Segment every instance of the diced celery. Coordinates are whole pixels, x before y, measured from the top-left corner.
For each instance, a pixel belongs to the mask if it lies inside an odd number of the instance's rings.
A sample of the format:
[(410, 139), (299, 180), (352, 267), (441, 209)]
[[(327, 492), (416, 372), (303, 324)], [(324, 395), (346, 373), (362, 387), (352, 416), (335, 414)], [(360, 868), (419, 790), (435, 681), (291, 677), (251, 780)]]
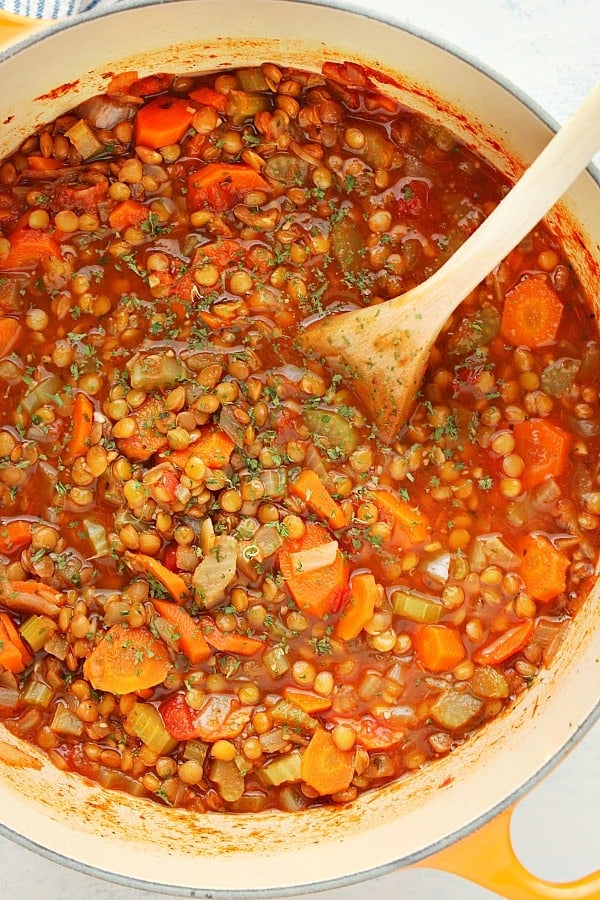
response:
[(43, 648), (46, 641), (57, 629), (57, 625), (50, 617), (43, 615), (32, 615), (20, 626), (19, 630), (22, 637), (34, 652), (38, 652)]
[(290, 669), (291, 665), (289, 661), (286, 648), (278, 644), (264, 653), (262, 657), (262, 661), (272, 677), (277, 678), (281, 676)]
[(190, 739), (185, 744), (183, 755), (184, 759), (189, 760), (194, 760), (203, 765), (207, 756), (208, 750), (208, 744), (197, 739)]
[(312, 717), (294, 704), (286, 700), (282, 700), (271, 708), (270, 712), (274, 722), (287, 725), (291, 728), (312, 732), (317, 726), (317, 721)]
[(392, 608), (394, 613), (412, 621), (423, 624), (434, 624), (438, 622), (444, 610), (443, 606), (437, 599), (401, 589), (396, 589), (392, 595)]
[(183, 362), (176, 357), (162, 353), (155, 353), (137, 356), (129, 366), (131, 387), (136, 390), (141, 390), (147, 392), (164, 387), (174, 387), (189, 374)]
[(348, 420), (338, 413), (324, 409), (306, 409), (303, 413), (303, 419), (312, 433), (326, 438), (329, 443), (331, 449), (337, 448), (346, 456), (350, 455), (360, 444), (360, 433)]
[(169, 754), (174, 750), (178, 743), (168, 732), (157, 709), (150, 704), (139, 703), (135, 705), (128, 716), (128, 723), (135, 734), (145, 745), (158, 754)]
[(55, 733), (72, 737), (79, 737), (83, 734), (84, 724), (73, 711), (66, 706), (57, 705), (52, 722), (50, 724), (50, 729)]
[(252, 119), (257, 113), (271, 108), (271, 102), (268, 96), (260, 93), (249, 93), (241, 91), (233, 90), (228, 93), (227, 110), (227, 114), (231, 119), (234, 126), (242, 126), (248, 119)]
[(210, 768), (209, 777), (217, 786), (220, 796), (225, 800), (229, 802), (234, 802), (239, 800), (243, 794), (245, 786), (245, 780), (234, 760), (224, 760), (214, 759), (211, 763)]
[(25, 685), (21, 692), (21, 700), (25, 705), (37, 708), (46, 709), (49, 707), (55, 695), (54, 691), (50, 687), (44, 683), (31, 678)]
[(449, 690), (438, 697), (430, 708), (430, 713), (435, 722), (442, 727), (451, 730), (456, 730), (466, 727), (480, 712), (484, 705), (482, 700), (468, 693), (460, 693), (456, 691)]
[(267, 784), (277, 786), (285, 782), (297, 782), (301, 781), (301, 768), (302, 758), (301, 754), (298, 750), (294, 750), (289, 753), (283, 755), (268, 763), (256, 772), (262, 781)]
[(95, 771), (95, 776), (98, 781), (104, 788), (121, 791), (136, 797), (144, 797), (148, 796), (148, 791), (142, 783), (142, 782), (118, 770), (112, 769), (99, 765)]
[(240, 85), (244, 91), (253, 92), (266, 91), (269, 87), (265, 77), (260, 67), (250, 67), (238, 70), (237, 75)]

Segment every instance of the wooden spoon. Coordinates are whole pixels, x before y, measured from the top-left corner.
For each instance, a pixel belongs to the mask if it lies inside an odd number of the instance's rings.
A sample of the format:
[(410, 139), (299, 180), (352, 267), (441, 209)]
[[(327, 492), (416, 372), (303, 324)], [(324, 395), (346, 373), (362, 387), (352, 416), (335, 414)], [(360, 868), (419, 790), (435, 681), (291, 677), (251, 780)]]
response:
[(468, 295), (532, 229), (584, 169), (600, 146), (600, 82), (591, 92), (568, 122), (552, 139), (534, 162), (491, 214), (443, 266), (422, 284), (384, 303), (323, 318), (310, 325), (300, 337), (300, 345), (306, 354), (321, 359), (331, 368), (349, 377), (366, 413), (371, 416), (383, 441), (390, 443), (410, 413), (425, 371), (432, 346), (451, 314)]

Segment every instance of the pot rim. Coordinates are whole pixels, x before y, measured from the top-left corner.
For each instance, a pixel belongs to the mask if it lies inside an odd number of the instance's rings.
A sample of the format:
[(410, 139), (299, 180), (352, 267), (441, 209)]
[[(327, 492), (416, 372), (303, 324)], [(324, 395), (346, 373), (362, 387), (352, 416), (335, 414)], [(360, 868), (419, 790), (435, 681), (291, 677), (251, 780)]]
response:
[[(486, 823), (526, 794), (564, 758), (600, 718), (600, 697), (587, 716), (545, 763), (494, 805), (474, 819), (422, 848), (398, 859), (349, 874), (289, 887), (248, 889), (199, 888), (192, 885), (180, 886), (155, 881), (149, 882), (137, 877), (110, 871), (69, 857), (17, 832), (0, 822), (0, 835), (28, 850), (32, 850), (44, 858), (85, 875), (90, 875), (121, 886), (156, 894), (160, 893), (172, 896), (217, 898), (236, 900), (289, 897), (346, 887), (388, 874), (402, 867), (410, 866), (451, 845)], [(360, 5), (349, 7), (341, 0), (291, 0), (296, 6), (330, 8), (346, 15), (373, 20), (420, 39), (458, 59), (492, 80), (554, 132), (559, 126), (556, 120), (529, 95), (501, 73), (471, 53), (427, 30), (402, 21), (399, 17)], [(79, 24), (141, 8), (164, 5), (165, 0), (116, 0), (113, 6), (103, 6), (100, 0), (100, 6), (81, 13), (75, 17), (54, 22), (42, 30), (37, 30), (0, 53), (0, 61), (7, 59), (49, 37)], [(600, 186), (600, 168), (592, 162), (586, 169), (595, 182)], [(252, 0), (256, 4), (270, 3), (283, 4), (290, 0)], [(195, 0), (168, 0), (178, 7)], [(203, 0), (214, 4), (220, 0)]]

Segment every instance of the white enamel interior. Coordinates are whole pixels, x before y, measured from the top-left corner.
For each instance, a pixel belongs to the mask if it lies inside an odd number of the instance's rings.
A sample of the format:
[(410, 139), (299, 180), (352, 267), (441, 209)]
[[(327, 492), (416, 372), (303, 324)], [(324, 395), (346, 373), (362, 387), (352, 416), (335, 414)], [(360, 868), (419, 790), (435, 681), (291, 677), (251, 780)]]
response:
[[(4, 831), (70, 863), (160, 890), (204, 896), (279, 896), (357, 879), (421, 858), (502, 807), (570, 745), (597, 715), (600, 690), (600, 630), (597, 626), (598, 590), (585, 604), (549, 671), (544, 671), (516, 707), (453, 755), (385, 789), (365, 795), (347, 809), (324, 809), (296, 815), (265, 814), (258, 816), (191, 815), (112, 793), (60, 772), (42, 759), (42, 770), (0, 766), (0, 824)], [(111, 74), (124, 70), (184, 72), (254, 64), (265, 60), (317, 69), (324, 60), (357, 60), (377, 70), (393, 83), (386, 88), (405, 104), (430, 115), (452, 128), (507, 174), (516, 175), (538, 153), (550, 134), (548, 127), (509, 91), (473, 66), (424, 39), (381, 22), (337, 9), (287, 0), (186, 0), (179, 2), (127, 9), (60, 29), (8, 53), (0, 62), (3, 103), (0, 156), (12, 150), (30, 130), (103, 88)], [(600, 256), (600, 191), (592, 175), (582, 175), (550, 222), (561, 233), (596, 310)], [(0, 739), (13, 740), (2, 728)]]

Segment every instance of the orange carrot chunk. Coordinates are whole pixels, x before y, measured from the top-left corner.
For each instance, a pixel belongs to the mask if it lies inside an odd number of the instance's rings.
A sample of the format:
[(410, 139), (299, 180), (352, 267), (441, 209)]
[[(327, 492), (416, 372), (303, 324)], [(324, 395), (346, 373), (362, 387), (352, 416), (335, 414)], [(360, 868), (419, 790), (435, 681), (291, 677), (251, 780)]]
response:
[(73, 420), (73, 425), (70, 438), (66, 448), (68, 456), (74, 459), (88, 451), (93, 422), (94, 409), (93, 402), (85, 393), (78, 391), (75, 397), (72, 416)]
[(320, 728), (316, 730), (302, 756), (301, 771), (302, 780), (320, 795), (328, 795), (348, 789), (354, 774), (354, 750), (340, 750), (334, 741), (330, 733), (324, 729)]
[(314, 713), (326, 711), (332, 706), (332, 699), (329, 697), (324, 697), (312, 692), (297, 690), (293, 688), (287, 687), (283, 690), (284, 698), (309, 715)]
[(523, 558), (519, 569), (519, 573), (524, 583), (527, 593), (536, 600), (544, 604), (553, 600), (566, 589), (566, 573), (570, 563), (568, 558), (562, 553), (546, 538), (541, 535), (530, 534), (522, 541), (521, 548)]
[(27, 157), (27, 164), (29, 168), (35, 171), (51, 171), (66, 167), (65, 164), (58, 160), (52, 157), (47, 157), (35, 155), (31, 155)]
[(515, 424), (513, 433), (515, 438), (517, 452), (524, 460), (525, 466), (522, 476), (523, 486), (527, 489), (534, 487), (549, 477), (559, 477), (563, 474), (567, 467), (571, 442), (571, 436), (558, 426), (543, 419), (531, 419)]
[(119, 439), (117, 443), (121, 453), (131, 459), (138, 461), (147, 461), (153, 454), (165, 449), (168, 445), (167, 435), (157, 428), (157, 421), (167, 413), (161, 400), (151, 397), (136, 411), (132, 415), (137, 425), (137, 431), (130, 437)]
[(9, 316), (2, 316), (0, 319), (0, 358), (9, 355), (17, 343), (22, 332), (22, 327), (18, 320)]
[(152, 635), (146, 627), (129, 628), (118, 624), (112, 626), (100, 642), (92, 651), (83, 666), (84, 676), (96, 690), (109, 692), (118, 695), (139, 692), (160, 684), (172, 668), (168, 652), (164, 644)]
[(418, 629), (414, 636), (414, 642), (417, 656), (424, 668), (434, 672), (450, 671), (465, 658), (466, 652), (459, 633), (455, 628), (442, 624), (428, 624)]
[(125, 229), (139, 225), (148, 219), (149, 209), (139, 201), (130, 198), (116, 204), (111, 210), (108, 217), (109, 223), (113, 229), (122, 233)]
[(418, 544), (424, 542), (428, 538), (430, 527), (427, 517), (419, 509), (407, 502), (391, 491), (383, 489), (377, 489), (370, 492), (374, 503), (385, 518), (391, 519), (394, 527), (394, 537), (402, 544)]
[(178, 142), (185, 134), (191, 123), (194, 113), (193, 109), (186, 100), (166, 95), (162, 95), (151, 100), (138, 110), (134, 124), (134, 136), (136, 144), (155, 149), (165, 147)]
[(171, 596), (177, 603), (182, 603), (190, 596), (190, 592), (185, 582), (178, 573), (174, 572), (168, 568), (158, 560), (144, 553), (135, 553), (127, 552), (126, 557), (130, 566), (135, 572), (147, 574), (154, 578)]
[(19, 650), (11, 641), (2, 621), (0, 619), (0, 666), (14, 674), (22, 672), (25, 668), (25, 664)]
[(209, 617), (205, 617), (203, 621), (203, 630), (206, 641), (213, 648), (219, 651), (227, 653), (232, 653), (247, 657), (252, 656), (264, 649), (265, 644), (263, 640), (232, 632), (225, 632), (218, 628), (213, 619)]
[(357, 573), (350, 581), (350, 597), (340, 617), (335, 624), (334, 631), (335, 636), (346, 641), (352, 640), (358, 636), (368, 621), (372, 618), (378, 597), (378, 589), (374, 576), (370, 573)]
[(211, 655), (211, 650), (199, 625), (185, 609), (173, 602), (152, 598), (152, 603), (158, 614), (168, 622), (175, 630), (178, 647), (191, 663), (195, 665), (206, 660)]
[(184, 450), (166, 451), (161, 457), (178, 468), (183, 469), (192, 457), (199, 457), (208, 468), (223, 469), (228, 464), (235, 445), (226, 433), (217, 429), (206, 428), (197, 440), (193, 442)]
[(32, 523), (27, 520), (16, 520), (16, 519), (0, 525), (0, 553), (7, 555), (12, 555), (29, 546), (32, 540)]
[(9, 253), (4, 259), (0, 259), (0, 270), (19, 269), (33, 269), (40, 260), (51, 257), (60, 257), (60, 245), (52, 235), (42, 230), (22, 228), (12, 233), (9, 238), (11, 248)]
[(343, 511), (339, 505), (333, 498), (317, 474), (312, 469), (303, 469), (294, 482), (290, 482), (289, 487), (290, 493), (303, 500), (311, 511), (324, 520), (334, 529), (340, 529), (345, 527), (347, 523)]
[(189, 97), (196, 103), (216, 109), (218, 112), (225, 113), (227, 109), (227, 95), (219, 92), (211, 88), (204, 86), (190, 92)]
[(9, 614), (1, 611), (0, 616), (0, 622), (3, 626), (10, 642), (17, 648), (21, 656), (24, 668), (30, 663), (33, 657), (30, 651), (23, 641)]
[(501, 333), (512, 345), (533, 348), (544, 347), (554, 342), (560, 325), (563, 309), (561, 299), (545, 278), (526, 276), (505, 296), (501, 324)]
[(226, 163), (210, 163), (188, 177), (187, 188), (187, 199), (189, 211), (195, 211), (208, 207), (217, 212), (221, 212), (230, 209), (248, 193), (256, 190), (265, 191), (270, 190), (270, 185), (258, 172), (246, 165)]
[(310, 571), (296, 571), (293, 554), (319, 547), (330, 542), (330, 537), (326, 529), (315, 523), (307, 523), (304, 536), (297, 540), (286, 540), (279, 551), (280, 570), (297, 605), (304, 612), (308, 612), (321, 619), (327, 614), (341, 608), (348, 590), (348, 572), (342, 553), (338, 550), (332, 563)]
[(528, 620), (506, 630), (485, 646), (476, 650), (473, 655), (473, 660), (476, 664), (493, 666), (498, 665), (511, 657), (524, 648), (532, 637), (535, 626), (533, 620)]

